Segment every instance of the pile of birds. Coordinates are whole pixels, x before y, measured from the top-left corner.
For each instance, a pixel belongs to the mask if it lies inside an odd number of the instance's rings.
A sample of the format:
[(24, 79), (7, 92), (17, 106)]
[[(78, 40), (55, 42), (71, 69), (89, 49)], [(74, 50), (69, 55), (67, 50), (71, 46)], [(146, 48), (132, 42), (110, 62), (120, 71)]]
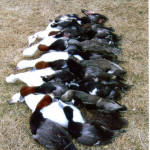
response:
[(126, 92), (131, 86), (124, 83), (126, 71), (117, 64), (118, 63), (117, 56), (121, 53), (122, 49), (119, 47), (122, 37), (115, 34), (113, 28), (104, 25), (108, 19), (104, 16), (87, 10), (82, 10), (84, 16), (80, 17), (76, 14), (69, 14), (62, 16), (60, 16), (50, 22), (46, 29), (28, 37), (29, 46), (23, 52), (23, 56), (30, 57), (34, 55), (37, 51), (41, 51), (42, 56), (33, 60), (21, 60), (17, 65), (16, 70), (28, 68), (34, 68), (30, 71), (16, 74), (12, 74), (5, 79), (9, 83), (13, 83), (19, 80), (27, 84), (21, 88), (19, 92), (13, 95), (10, 104), (25, 101), (28, 107), (33, 111), (29, 121), (32, 135), (34, 139), (47, 148), (61, 150), (77, 150), (76, 146), (72, 143), (72, 138), (75, 138), (78, 142), (88, 146), (97, 145), (103, 145), (111, 142), (119, 135), (125, 131), (123, 128), (129, 124), (122, 114), (127, 110), (126, 106), (119, 104), (122, 95), (121, 94)]

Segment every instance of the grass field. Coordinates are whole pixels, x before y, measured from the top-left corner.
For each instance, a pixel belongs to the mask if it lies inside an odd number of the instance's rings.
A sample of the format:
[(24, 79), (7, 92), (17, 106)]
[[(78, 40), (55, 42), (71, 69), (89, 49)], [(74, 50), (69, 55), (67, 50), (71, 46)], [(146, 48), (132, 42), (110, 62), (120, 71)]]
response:
[(53, 19), (58, 15), (70, 13), (77, 13), (81, 15), (81, 9), (83, 8), (93, 10), (98, 13), (106, 15), (110, 20), (105, 25), (111, 26), (115, 29), (115, 33), (122, 35), (122, 42), (123, 54), (118, 58), (125, 63), (120, 64), (127, 72), (126, 83), (134, 85), (129, 92), (124, 95), (120, 102), (128, 107), (128, 112), (124, 114), (129, 122), (126, 133), (116, 138), (113, 143), (105, 146), (97, 147), (87, 147), (75, 142), (76, 145), (79, 150), (99, 150), (97, 149), (106, 150), (104, 149), (113, 150), (147, 150), (149, 142), (148, 139), (148, 103), (149, 105), (148, 98), (148, 2), (145, 0), (91, 0), (71, 0), (73, 1), (65, 0), (36, 0), (32, 1), (28, 0), (1, 0), (0, 3), (0, 150), (44, 150), (45, 148), (39, 145), (32, 139), (29, 127), (29, 119), (31, 112), (25, 104), (8, 105), (8, 103), (12, 95), (19, 91), (19, 90), (24, 84), (20, 82), (13, 84), (8, 84), (5, 82), (5, 78), (12, 73), (18, 73), (13, 70), (18, 62), (23, 59), (22, 54), (23, 50), (27, 47), (27, 40), (28, 36), (38, 31), (45, 29), (49, 22), (49, 19)]

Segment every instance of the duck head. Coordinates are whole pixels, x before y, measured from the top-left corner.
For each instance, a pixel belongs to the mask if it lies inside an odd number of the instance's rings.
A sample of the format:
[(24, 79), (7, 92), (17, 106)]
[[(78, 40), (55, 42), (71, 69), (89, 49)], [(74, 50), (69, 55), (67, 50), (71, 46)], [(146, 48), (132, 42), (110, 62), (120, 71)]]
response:
[(50, 49), (50, 47), (46, 45), (42, 44), (41, 43), (38, 47), (39, 50), (42, 51), (49, 51)]
[(71, 101), (73, 97), (73, 92), (75, 91), (71, 90), (66, 91), (61, 97), (61, 100), (65, 102)]
[(49, 67), (49, 63), (47, 62), (41, 61), (37, 63), (36, 62), (35, 67), (37, 69), (43, 69)]
[(35, 87), (24, 86), (20, 89), (20, 93), (22, 97), (26, 96), (32, 93), (35, 93)]

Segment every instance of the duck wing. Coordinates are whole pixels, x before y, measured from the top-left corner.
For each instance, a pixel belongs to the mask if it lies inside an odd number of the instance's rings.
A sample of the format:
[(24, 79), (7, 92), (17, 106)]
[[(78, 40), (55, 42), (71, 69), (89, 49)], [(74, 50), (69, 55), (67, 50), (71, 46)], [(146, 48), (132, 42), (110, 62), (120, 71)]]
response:
[(55, 146), (57, 150), (63, 150), (61, 149), (70, 150), (77, 150), (77, 149), (73, 143), (70, 137), (69, 136), (68, 132), (63, 128), (58, 125), (55, 126), (54, 124), (52, 127), (52, 133), (53, 133), (51, 137), (51, 140)]

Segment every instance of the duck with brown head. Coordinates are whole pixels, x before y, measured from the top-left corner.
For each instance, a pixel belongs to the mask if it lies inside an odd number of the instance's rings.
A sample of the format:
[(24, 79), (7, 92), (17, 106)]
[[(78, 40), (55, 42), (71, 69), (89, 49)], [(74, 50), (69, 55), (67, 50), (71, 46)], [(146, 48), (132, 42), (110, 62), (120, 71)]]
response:
[(78, 150), (72, 142), (71, 138), (70, 138), (68, 133), (64, 129), (64, 128), (59, 125), (48, 119), (45, 119), (40, 111), (45, 107), (51, 104), (52, 103), (52, 99), (49, 95), (45, 95), (42, 100), (38, 103), (35, 110), (32, 114), (30, 118), (30, 125), (31, 131), (33, 135), (34, 140), (38, 142), (42, 145), (48, 148), (52, 149), (63, 150), (61, 149), (72, 150)]
[(57, 60), (50, 62), (41, 61), (35, 64), (35, 68), (38, 69), (44, 69), (45, 68), (50, 67), (54, 70), (57, 70), (62, 69), (63, 66), (66, 65), (66, 60), (60, 59), (58, 60)]
[(33, 86), (31, 87), (27, 86), (23, 86), (20, 90), (20, 92), (22, 96), (26, 96), (32, 93), (33, 94), (38, 93), (45, 94), (49, 94), (53, 93), (56, 97), (58, 97), (65, 93), (68, 89), (69, 88), (60, 82), (48, 82), (46, 83), (45, 83), (40, 86)]
[(51, 50), (62, 51), (66, 49), (66, 44), (64, 40), (63, 39), (59, 39), (55, 41), (52, 43), (53, 44), (46, 46), (48, 45), (40, 44), (38, 47), (38, 49), (41, 51), (47, 51)]

